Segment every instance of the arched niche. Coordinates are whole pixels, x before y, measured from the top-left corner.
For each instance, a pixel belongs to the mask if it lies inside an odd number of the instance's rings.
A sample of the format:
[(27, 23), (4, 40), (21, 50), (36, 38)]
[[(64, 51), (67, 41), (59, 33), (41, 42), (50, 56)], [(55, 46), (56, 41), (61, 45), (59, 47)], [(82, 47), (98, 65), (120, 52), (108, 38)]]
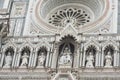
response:
[[(31, 49), (27, 46), (25, 47), (23, 47), (21, 51), (20, 64), (18, 65), (28, 67), (30, 56), (31, 50), (30, 52)], [(25, 59), (26, 57), (26, 61)]]
[(44, 46), (43, 46), (39, 48), (37, 52), (37, 62), (36, 66), (41, 67), (39, 66), (44, 66), (45, 68), (47, 54), (47, 48)]
[[(13, 58), (15, 52), (13, 47), (9, 46), (11, 47), (8, 47), (5, 51), (4, 55), (2, 56), (4, 56), (3, 63), (3, 67), (6, 68), (10, 68), (12, 66)], [(1, 58), (2, 58), (2, 57), (1, 56)]]
[[(57, 67), (65, 67), (65, 66), (70, 68), (73, 67), (74, 59), (74, 54), (76, 51), (76, 40), (73, 36), (69, 35), (66, 36), (61, 38), (63, 39), (60, 40), (60, 42), (58, 48), (59, 48), (58, 51), (58, 56), (57, 63)], [(66, 59), (66, 57), (67, 57), (67, 58)], [(65, 61), (66, 61), (66, 62), (65, 63)]]
[(89, 45), (85, 52), (86, 53), (85, 62), (85, 66), (88, 68), (94, 68), (95, 67), (96, 55), (97, 49), (94, 45), (90, 45), (90, 47)]
[(110, 68), (111, 67), (114, 65), (114, 58), (115, 48), (111, 45), (107, 45), (104, 50), (104, 67)]

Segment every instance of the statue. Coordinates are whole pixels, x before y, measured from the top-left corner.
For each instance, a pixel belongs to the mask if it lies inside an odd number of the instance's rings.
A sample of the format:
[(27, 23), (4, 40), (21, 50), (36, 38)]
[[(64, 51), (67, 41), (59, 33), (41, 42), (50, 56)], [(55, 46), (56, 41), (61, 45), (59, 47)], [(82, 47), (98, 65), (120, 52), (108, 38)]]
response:
[(87, 57), (86, 67), (89, 68), (94, 68), (94, 64), (93, 66), (94, 62), (94, 57), (92, 52), (91, 51)]
[(44, 53), (42, 51), (41, 55), (38, 56), (38, 66), (43, 66), (45, 61), (45, 57), (46, 58)]
[(110, 51), (108, 51), (107, 55), (105, 57), (105, 67), (112, 67), (112, 57)]
[(22, 58), (22, 61), (21, 66), (27, 66), (28, 64), (28, 59), (29, 57), (26, 52), (25, 52), (21, 58)]
[(59, 60), (59, 64), (72, 64), (71, 53), (69, 48), (67, 47), (66, 47), (63, 52), (62, 55)]
[(3, 66), (7, 67), (10, 67), (12, 63), (12, 57), (10, 52), (9, 51), (5, 58), (5, 65)]

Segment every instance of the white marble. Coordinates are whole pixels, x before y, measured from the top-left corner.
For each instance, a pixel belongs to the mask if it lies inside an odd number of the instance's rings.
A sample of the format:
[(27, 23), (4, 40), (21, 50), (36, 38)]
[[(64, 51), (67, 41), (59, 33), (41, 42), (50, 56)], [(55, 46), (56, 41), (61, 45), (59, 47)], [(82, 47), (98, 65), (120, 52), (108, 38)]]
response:
[(29, 57), (27, 53), (25, 52), (21, 58), (22, 60), (21, 66), (25, 66), (26, 67), (28, 65)]

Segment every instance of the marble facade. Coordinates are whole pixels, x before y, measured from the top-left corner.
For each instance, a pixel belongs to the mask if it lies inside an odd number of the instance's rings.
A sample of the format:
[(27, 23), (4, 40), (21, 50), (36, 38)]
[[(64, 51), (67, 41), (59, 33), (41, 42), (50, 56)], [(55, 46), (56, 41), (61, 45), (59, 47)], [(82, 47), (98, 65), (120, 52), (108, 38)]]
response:
[(120, 78), (120, 36), (117, 32), (117, 17), (118, 7), (117, 9), (118, 3), (117, 5), (118, 0), (92, 0), (94, 1), (88, 0), (5, 0), (1, 9), (0, 7), (0, 80), (119, 80)]

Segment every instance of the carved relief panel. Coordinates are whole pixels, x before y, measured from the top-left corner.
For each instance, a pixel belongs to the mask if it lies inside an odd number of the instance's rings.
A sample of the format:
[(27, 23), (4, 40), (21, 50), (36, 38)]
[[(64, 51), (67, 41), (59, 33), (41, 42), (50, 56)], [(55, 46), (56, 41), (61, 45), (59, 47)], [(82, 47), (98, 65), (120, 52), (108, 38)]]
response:
[(24, 17), (25, 16), (26, 4), (25, 2), (15, 2), (14, 1), (13, 6), (11, 14), (11, 17)]

